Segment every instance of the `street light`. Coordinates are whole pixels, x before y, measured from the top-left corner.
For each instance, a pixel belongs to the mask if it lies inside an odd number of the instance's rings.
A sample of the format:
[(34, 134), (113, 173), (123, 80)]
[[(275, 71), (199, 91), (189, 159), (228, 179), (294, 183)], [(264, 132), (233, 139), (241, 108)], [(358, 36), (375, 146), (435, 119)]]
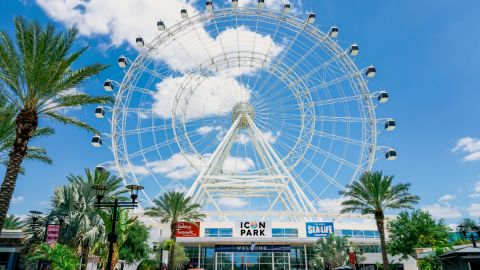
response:
[(473, 247), (477, 247), (474, 235), (474, 231), (480, 238), (480, 228), (476, 226), (471, 227), (469, 226), (461, 225), (457, 226), (461, 234), (462, 239), (466, 239), (467, 237), (467, 232), (471, 233), (470, 234), (470, 238), (472, 242)]
[[(51, 225), (59, 225), (61, 230), (61, 228), (64, 222), (66, 214), (62, 213), (52, 213), (46, 217), (45, 220), (45, 225), (44, 234), (42, 239), (42, 243), (43, 242), (47, 241), (48, 233), (48, 227)], [(40, 224), (37, 223), (43, 213), (39, 211), (38, 211), (33, 210), (28, 212), (30, 213), (32, 220), (32, 228), (34, 232), (34, 236), (36, 239), (36, 229)], [(42, 268), (46, 262), (44, 260), (40, 259), (37, 265), (37, 269), (42, 269)], [(54, 218), (58, 218), (58, 223), (51, 223), (51, 222)], [(59, 229), (59, 233), (60, 235), (60, 231)]]
[(92, 188), (95, 192), (96, 197), (97, 201), (93, 205), (98, 209), (105, 208), (109, 209), (113, 208), (113, 213), (111, 217), (111, 224), (112, 222), (111, 231), (107, 237), (109, 244), (109, 252), (107, 261), (107, 265), (106, 269), (112, 269), (112, 261), (114, 245), (117, 241), (118, 237), (116, 233), (116, 225), (118, 213), (120, 208), (127, 209), (132, 209), (138, 206), (138, 202), (136, 201), (138, 197), (138, 192), (144, 188), (138, 185), (129, 185), (125, 187), (131, 191), (130, 197), (132, 202), (120, 202), (117, 197), (113, 202), (102, 202), (106, 192), (108, 189), (106, 185), (93, 185)]

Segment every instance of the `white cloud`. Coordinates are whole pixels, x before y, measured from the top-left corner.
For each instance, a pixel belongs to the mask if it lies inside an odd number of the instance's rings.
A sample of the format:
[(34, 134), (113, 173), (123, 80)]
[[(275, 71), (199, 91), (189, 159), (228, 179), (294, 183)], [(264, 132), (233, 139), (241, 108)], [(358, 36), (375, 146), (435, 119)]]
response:
[(422, 207), (423, 210), (429, 212), (433, 217), (438, 218), (458, 218), (462, 216), (462, 215), (459, 209), (450, 205), (445, 203), (442, 204), (438, 203), (434, 203), (436, 204), (426, 205)]
[(448, 194), (447, 194), (443, 196), (438, 199), (439, 202), (446, 203), (454, 199), (455, 197), (455, 196)]
[[(186, 0), (64, 0), (36, 0), (39, 6), (43, 8), (50, 17), (68, 26), (76, 25), (79, 29), (81, 34), (86, 36), (101, 35), (108, 36), (113, 46), (118, 46), (125, 42), (135, 47), (135, 40), (137, 36), (141, 35), (147, 43), (155, 38), (158, 33), (155, 24), (159, 19), (163, 20), (168, 28), (181, 21), (180, 9), (186, 8), (191, 16), (204, 10), (197, 10)], [(202, 25), (196, 24), (194, 32), (190, 26), (184, 27), (177, 34), (174, 42), (165, 45), (161, 51), (157, 51), (157, 56), (165, 61), (171, 68), (182, 71), (189, 70), (197, 64), (202, 63), (212, 55), (240, 50), (251, 49), (254, 38), (256, 52), (265, 54), (269, 51), (269, 56), (276, 56), (281, 48), (275, 44), (270, 47), (272, 41), (270, 37), (260, 35), (248, 30), (245, 26), (240, 26), (236, 29), (227, 29), (218, 34), (215, 38), (211, 37)], [(267, 7), (281, 7), (281, 1), (267, 1)], [(237, 40), (238, 36), (238, 42), (221, 42), (221, 40)], [(198, 40), (202, 40), (202, 50), (199, 50)]]
[[(55, 98), (53, 98), (47, 101), (44, 106), (44, 109), (49, 109), (58, 106), (58, 103), (54, 101), (62, 96), (73, 95), (84, 94), (84, 92), (77, 88), (71, 88), (63, 91)], [(81, 106), (73, 106), (75, 107), (57, 108), (56, 108), (52, 110), (60, 111), (63, 113), (65, 113), (71, 110), (77, 110), (81, 109)]]
[(205, 135), (213, 131), (223, 131), (224, 129), (220, 126), (201, 126), (201, 127), (196, 129), (196, 133), (200, 134), (201, 135)]
[(168, 159), (153, 162), (149, 162), (147, 165), (153, 173), (160, 173), (165, 175), (170, 178), (179, 180), (191, 178), (192, 177), (199, 172), (199, 171), (203, 166), (203, 162), (198, 156), (194, 155), (182, 155), (181, 153), (177, 153), (173, 155)]
[(247, 172), (252, 169), (255, 168), (255, 164), (251, 158), (247, 157), (240, 157), (228, 156), (225, 160), (223, 166), (223, 170), (230, 173), (242, 173)]
[[(183, 180), (191, 178), (198, 175), (210, 158), (212, 153), (205, 154), (202, 159), (198, 156), (193, 154), (186, 154), (176, 153), (169, 158), (164, 160), (149, 162), (144, 166), (131, 166), (135, 169), (134, 173), (138, 175), (146, 175), (150, 169), (150, 171), (155, 174), (162, 174), (172, 179)], [(235, 157), (228, 155), (223, 165), (223, 170), (228, 173), (244, 173), (256, 167), (253, 160), (247, 157)]]
[(237, 137), (235, 141), (235, 142), (240, 144), (245, 145), (250, 142), (249, 136), (244, 132), (240, 132)]
[(262, 136), (263, 136), (265, 140), (272, 144), (276, 143), (277, 139), (281, 134), (281, 132), (277, 132), (274, 136), (273, 133), (270, 131), (265, 131), (267, 132), (262, 132)]
[(249, 204), (248, 203), (245, 199), (237, 197), (220, 197), (216, 202), (220, 205), (226, 206), (228, 208), (240, 208), (244, 207)]
[(476, 217), (480, 216), (480, 203), (471, 203), (469, 207), (468, 206), (467, 211), (471, 217)]
[[(175, 109), (176, 115), (182, 115), (183, 111), (186, 110), (185, 118), (190, 119), (201, 118), (214, 115), (224, 115), (231, 112), (234, 105), (241, 101), (248, 101), (250, 97), (250, 89), (233, 78), (215, 76), (205, 77), (191, 74), (187, 77), (195, 77), (197, 81), (201, 81), (200, 85), (195, 85), (196, 89), (192, 89), (193, 93), (187, 104), (183, 103), (179, 103)], [(164, 118), (170, 118), (174, 109), (175, 98), (186, 77), (169, 77), (156, 85), (157, 91), (154, 95), (155, 100), (153, 107), (155, 114)], [(180, 100), (184, 100), (186, 94), (181, 93)]]
[(480, 139), (469, 137), (463, 137), (465, 138), (460, 138), (457, 142), (455, 147), (451, 151), (454, 152), (460, 151), (467, 154), (463, 158), (464, 161), (473, 161), (480, 160)]
[(342, 209), (342, 205), (341, 205), (344, 200), (343, 198), (323, 198), (325, 199), (320, 199), (317, 204), (322, 211), (318, 211), (320, 212), (324, 211), (330, 213), (340, 213), (341, 209)]
[[(261, 134), (265, 140), (271, 144), (277, 143), (276, 142), (278, 138), (281, 134), (281, 132), (277, 132), (274, 136), (273, 133), (270, 131), (264, 131), (266, 132), (262, 132)], [(250, 141), (249, 135), (244, 132), (240, 132), (237, 137), (235, 141), (237, 143), (244, 145), (248, 144)]]
[(480, 197), (480, 180), (476, 182), (474, 188), (474, 193), (470, 194), (469, 197), (474, 198)]
[(12, 196), (11, 203), (12, 204), (19, 204), (23, 202), (24, 202), (25, 198), (22, 196), (14, 196), (13, 198)]

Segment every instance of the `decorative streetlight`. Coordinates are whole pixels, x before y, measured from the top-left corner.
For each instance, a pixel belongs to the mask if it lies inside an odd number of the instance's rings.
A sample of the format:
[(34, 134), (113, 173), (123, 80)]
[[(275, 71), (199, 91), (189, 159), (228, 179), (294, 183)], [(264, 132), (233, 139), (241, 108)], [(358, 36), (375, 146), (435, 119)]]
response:
[(111, 224), (112, 222), (111, 231), (107, 237), (109, 244), (109, 252), (107, 261), (107, 265), (106, 269), (112, 269), (112, 261), (114, 244), (117, 242), (118, 238), (116, 231), (116, 224), (118, 216), (119, 209), (132, 209), (138, 206), (137, 197), (138, 199), (138, 192), (144, 188), (138, 185), (129, 185), (125, 187), (131, 191), (130, 197), (132, 202), (120, 202), (117, 197), (113, 202), (102, 202), (102, 200), (105, 196), (106, 191), (108, 189), (106, 185), (93, 185), (92, 187), (95, 191), (97, 201), (94, 204), (95, 207), (99, 209), (104, 208), (109, 209), (113, 209), (113, 213), (111, 217)]
[(473, 247), (477, 247), (476, 241), (475, 240), (474, 233), (476, 233), (479, 238), (480, 236), (480, 228), (477, 226), (473, 226), (473, 227), (462, 225), (457, 226), (461, 234), (462, 239), (466, 239), (467, 237), (467, 232), (471, 233), (470, 234), (469, 236), (472, 242)]
[[(45, 218), (45, 225), (44, 234), (42, 239), (42, 243), (43, 242), (47, 241), (48, 233), (48, 229), (50, 225), (57, 225), (61, 228), (64, 222), (66, 214), (62, 213), (52, 213)], [(39, 211), (31, 210), (33, 211), (29, 211), (32, 219), (32, 228), (34, 231), (34, 237), (36, 237), (36, 229), (40, 224), (37, 223), (43, 213)], [(37, 269), (42, 269), (42, 268), (46, 262), (41, 259), (40, 258), (37, 265)], [(56, 217), (58, 221), (58, 223), (54, 223), (50, 222)], [(59, 232), (60, 234), (60, 229)]]

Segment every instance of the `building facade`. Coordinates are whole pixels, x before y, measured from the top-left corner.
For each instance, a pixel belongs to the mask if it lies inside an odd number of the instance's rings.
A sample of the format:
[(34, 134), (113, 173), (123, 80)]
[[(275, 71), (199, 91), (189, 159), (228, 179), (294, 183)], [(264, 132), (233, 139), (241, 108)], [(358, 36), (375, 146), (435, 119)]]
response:
[[(313, 256), (313, 246), (320, 237), (325, 237), (331, 234), (348, 237), (352, 244), (352, 253), (348, 257), (357, 256), (357, 265), (363, 269), (370, 270), (379, 269), (375, 266), (382, 261), (379, 235), (375, 225), (371, 223), (314, 222), (276, 222), (243, 220), (245, 221), (210, 221), (200, 222), (195, 225), (181, 223), (177, 232), (177, 241), (184, 246), (190, 261), (186, 268), (193, 269), (218, 270), (291, 270), (323, 269), (323, 266), (315, 265), (312, 260)], [(170, 227), (166, 224), (159, 224), (150, 220), (151, 231), (150, 240), (154, 246), (170, 237)], [(399, 269), (411, 270), (417, 269), (414, 259), (402, 262), (396, 257), (390, 257), (390, 261), (395, 263), (391, 269)], [(163, 256), (164, 263), (167, 258)]]

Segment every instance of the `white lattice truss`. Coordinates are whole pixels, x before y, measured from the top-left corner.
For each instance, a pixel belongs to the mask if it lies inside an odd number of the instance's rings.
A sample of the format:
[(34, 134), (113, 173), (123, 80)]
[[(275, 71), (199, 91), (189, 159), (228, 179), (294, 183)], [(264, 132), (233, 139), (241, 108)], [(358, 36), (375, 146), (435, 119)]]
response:
[[(306, 213), (315, 211), (314, 207), (309, 200), (283, 162), (255, 124), (248, 114), (240, 114), (233, 123), (223, 139), (218, 146), (210, 161), (194, 182), (187, 195), (192, 197), (194, 203), (199, 203), (205, 207), (209, 204), (213, 206), (215, 210), (208, 215), (216, 215), (226, 218), (226, 209), (222, 209), (217, 202), (219, 197), (237, 197), (241, 196), (254, 197), (264, 197), (269, 198), (273, 196), (267, 211), (258, 212), (250, 211), (249, 215), (257, 216), (270, 215), (277, 210), (281, 209), (281, 212), (294, 212)], [(258, 174), (229, 174), (223, 172), (223, 165), (238, 134), (242, 128), (245, 128), (250, 139), (256, 151), (259, 156), (264, 169)], [(295, 215), (290, 215), (292, 221), (299, 218)]]

